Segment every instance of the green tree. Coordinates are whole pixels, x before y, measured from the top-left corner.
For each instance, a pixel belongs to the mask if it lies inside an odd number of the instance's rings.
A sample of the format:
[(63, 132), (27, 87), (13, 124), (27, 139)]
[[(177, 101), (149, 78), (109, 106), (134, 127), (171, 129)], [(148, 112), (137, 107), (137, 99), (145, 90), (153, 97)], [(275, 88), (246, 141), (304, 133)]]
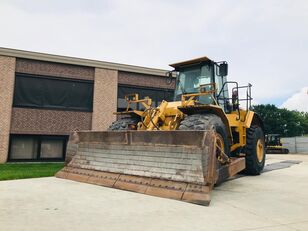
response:
[(266, 134), (279, 134), (285, 137), (290, 136), (299, 136), (308, 133), (308, 113), (295, 111), (291, 111), (285, 108), (281, 109), (272, 104), (268, 104), (264, 105), (262, 104), (253, 106), (252, 110), (256, 112), (262, 119), (264, 124)]

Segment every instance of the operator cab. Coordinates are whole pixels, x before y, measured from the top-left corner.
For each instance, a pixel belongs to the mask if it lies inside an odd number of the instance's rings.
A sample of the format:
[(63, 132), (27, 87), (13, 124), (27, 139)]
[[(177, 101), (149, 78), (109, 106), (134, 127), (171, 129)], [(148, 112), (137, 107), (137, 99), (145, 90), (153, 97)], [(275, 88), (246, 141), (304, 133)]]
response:
[(267, 134), (265, 137), (265, 142), (267, 146), (282, 146), (281, 139), (281, 138), (280, 134)]
[[(174, 67), (174, 70), (177, 74), (175, 94), (175, 101), (181, 100), (182, 95), (197, 93), (200, 93), (202, 87), (206, 91), (214, 91), (214, 94), (203, 95), (198, 97), (198, 102), (201, 104), (216, 104), (215, 101), (225, 109), (227, 102), (223, 99), (229, 98), (228, 93), (228, 89), (226, 84), (224, 84), (227, 80), (227, 70), (228, 64), (225, 62), (215, 62), (206, 57), (195, 59), (179, 63), (172, 64), (169, 66)], [(221, 96), (217, 98), (218, 94)]]

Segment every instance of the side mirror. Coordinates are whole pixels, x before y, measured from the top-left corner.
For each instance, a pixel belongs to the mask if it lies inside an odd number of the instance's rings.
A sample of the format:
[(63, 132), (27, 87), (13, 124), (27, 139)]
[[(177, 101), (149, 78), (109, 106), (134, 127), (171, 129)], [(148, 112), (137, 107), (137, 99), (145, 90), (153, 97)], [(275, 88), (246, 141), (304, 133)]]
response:
[(219, 66), (219, 76), (227, 76), (228, 74), (228, 63), (226, 62), (222, 62)]
[(167, 79), (166, 80), (166, 81), (169, 86), (172, 82), (173, 78), (173, 71), (168, 71), (166, 74)]

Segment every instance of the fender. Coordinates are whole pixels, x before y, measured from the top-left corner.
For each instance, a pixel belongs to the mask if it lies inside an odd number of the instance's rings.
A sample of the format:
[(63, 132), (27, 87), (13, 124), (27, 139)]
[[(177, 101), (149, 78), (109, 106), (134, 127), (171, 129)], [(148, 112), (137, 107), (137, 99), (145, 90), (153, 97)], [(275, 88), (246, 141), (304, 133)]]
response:
[(187, 115), (198, 114), (214, 114), (221, 118), (221, 119), (225, 126), (226, 127), (228, 139), (230, 144), (232, 144), (232, 134), (228, 119), (226, 115), (220, 106), (212, 105), (191, 105), (189, 106), (184, 106), (186, 107), (179, 106), (178, 109), (182, 112)]
[(264, 130), (264, 124), (260, 116), (256, 113), (252, 111), (247, 111), (247, 116), (245, 121), (244, 123), (246, 124), (244, 124), (246, 128), (250, 128), (253, 125), (257, 125), (262, 128), (263, 132)]

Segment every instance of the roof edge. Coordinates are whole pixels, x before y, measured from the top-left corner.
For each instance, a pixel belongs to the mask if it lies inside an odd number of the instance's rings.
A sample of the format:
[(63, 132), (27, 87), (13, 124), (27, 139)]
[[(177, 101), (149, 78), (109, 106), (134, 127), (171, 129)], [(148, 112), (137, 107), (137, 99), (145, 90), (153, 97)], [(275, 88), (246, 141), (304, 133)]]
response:
[(196, 58), (189, 60), (184, 61), (175, 63), (168, 65), (174, 68), (180, 67), (193, 64), (201, 62), (209, 61), (213, 61), (206, 56), (204, 56), (202, 57)]
[(52, 62), (84, 66), (100, 68), (137, 73), (144, 74), (163, 76), (165, 76), (168, 70), (144, 67), (124, 64), (102, 61), (80, 58), (58, 55), (36, 52), (21, 50), (9, 48), (0, 47), (0, 56), (6, 56), (20, 58), (30, 59), (35, 60)]

